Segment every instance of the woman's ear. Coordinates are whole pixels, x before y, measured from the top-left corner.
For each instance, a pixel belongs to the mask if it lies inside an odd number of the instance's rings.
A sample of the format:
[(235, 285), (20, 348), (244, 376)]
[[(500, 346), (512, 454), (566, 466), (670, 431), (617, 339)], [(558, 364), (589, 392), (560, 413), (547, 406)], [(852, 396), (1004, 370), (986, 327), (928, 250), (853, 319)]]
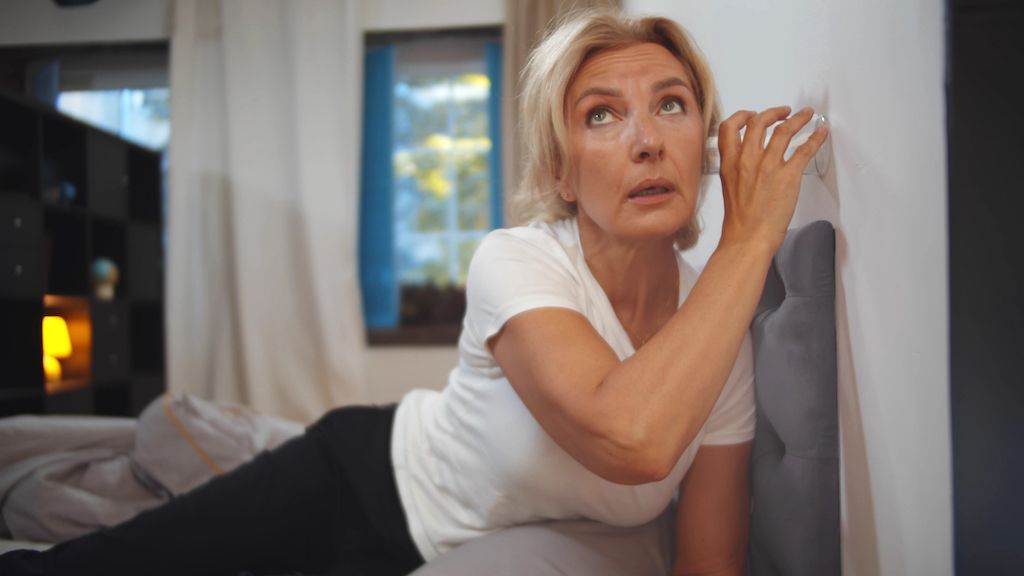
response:
[(556, 189), (563, 200), (567, 202), (575, 202), (576, 200), (575, 194), (573, 192), (567, 184), (564, 179), (562, 179), (557, 181), (556, 185)]

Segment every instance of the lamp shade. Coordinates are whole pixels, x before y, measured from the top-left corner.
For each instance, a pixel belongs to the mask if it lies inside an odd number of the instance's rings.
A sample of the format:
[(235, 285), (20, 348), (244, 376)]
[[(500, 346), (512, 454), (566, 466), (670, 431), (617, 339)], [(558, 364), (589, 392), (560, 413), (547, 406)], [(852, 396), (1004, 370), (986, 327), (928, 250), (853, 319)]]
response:
[(67, 358), (71, 356), (72, 350), (68, 328), (65, 319), (59, 316), (45, 316), (43, 319), (43, 346), (44, 354), (56, 358)]

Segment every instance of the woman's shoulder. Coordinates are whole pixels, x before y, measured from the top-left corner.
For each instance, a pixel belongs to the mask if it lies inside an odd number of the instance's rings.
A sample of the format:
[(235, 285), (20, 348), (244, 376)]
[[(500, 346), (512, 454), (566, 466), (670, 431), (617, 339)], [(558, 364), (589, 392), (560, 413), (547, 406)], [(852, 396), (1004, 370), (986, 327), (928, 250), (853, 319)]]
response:
[(578, 242), (578, 237), (575, 231), (575, 222), (572, 218), (551, 222), (537, 221), (521, 226), (496, 229), (487, 234), (481, 243), (474, 258), (478, 255), (482, 257), (493, 256), (505, 253), (535, 253), (539, 255), (555, 256), (559, 254), (571, 254)]
[(513, 288), (518, 291), (556, 286), (566, 287), (579, 285), (581, 281), (575, 239), (570, 223), (559, 221), (555, 222), (534, 222), (527, 225), (494, 230), (483, 239), (471, 259), (466, 284), (468, 297), (483, 287), (496, 289), (504, 294)]

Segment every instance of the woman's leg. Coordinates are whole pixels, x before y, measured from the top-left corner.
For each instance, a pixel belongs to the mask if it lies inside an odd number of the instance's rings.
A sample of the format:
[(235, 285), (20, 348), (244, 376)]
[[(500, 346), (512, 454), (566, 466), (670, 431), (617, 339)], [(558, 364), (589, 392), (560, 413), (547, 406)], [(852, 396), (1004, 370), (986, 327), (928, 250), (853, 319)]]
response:
[[(368, 468), (371, 475), (391, 474), (389, 444), (393, 408), (348, 408), (331, 412), (308, 430), (306, 434), (154, 510), (145, 512), (126, 523), (60, 544), (43, 553), (19, 552), (0, 557), (0, 571), (4, 574), (120, 574), (227, 575), (245, 571), (259, 574), (297, 572), (315, 573), (346, 568), (350, 557), (361, 563), (364, 552), (383, 559), (395, 556), (387, 554), (388, 540), (372, 537), (389, 531), (375, 526), (377, 513), (395, 505), (404, 527), (400, 504), (387, 502), (388, 495), (378, 487), (383, 483), (365, 478), (361, 471)], [(374, 491), (383, 493), (383, 505), (373, 501), (366, 510), (363, 499), (375, 500)], [(422, 562), (416, 555), (406, 573)], [(379, 471), (382, 461), (387, 469)]]

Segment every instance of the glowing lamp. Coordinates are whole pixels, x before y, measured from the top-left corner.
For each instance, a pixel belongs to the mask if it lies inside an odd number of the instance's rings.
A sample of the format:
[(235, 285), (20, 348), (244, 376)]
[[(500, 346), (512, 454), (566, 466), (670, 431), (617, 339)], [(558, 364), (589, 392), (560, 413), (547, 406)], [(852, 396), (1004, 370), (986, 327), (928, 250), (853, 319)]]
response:
[(59, 361), (55, 357), (48, 355), (43, 355), (43, 365), (45, 377), (47, 382), (59, 382), (62, 378), (62, 367)]
[(64, 318), (59, 316), (45, 316), (43, 320), (43, 346), (44, 354), (57, 358), (67, 358), (71, 356), (72, 348), (67, 324)]
[(43, 363), (44, 373), (48, 382), (56, 382), (61, 380), (62, 374), (62, 368), (58, 358), (68, 358), (73, 353), (67, 324), (64, 318), (57, 316), (45, 316), (43, 320)]

